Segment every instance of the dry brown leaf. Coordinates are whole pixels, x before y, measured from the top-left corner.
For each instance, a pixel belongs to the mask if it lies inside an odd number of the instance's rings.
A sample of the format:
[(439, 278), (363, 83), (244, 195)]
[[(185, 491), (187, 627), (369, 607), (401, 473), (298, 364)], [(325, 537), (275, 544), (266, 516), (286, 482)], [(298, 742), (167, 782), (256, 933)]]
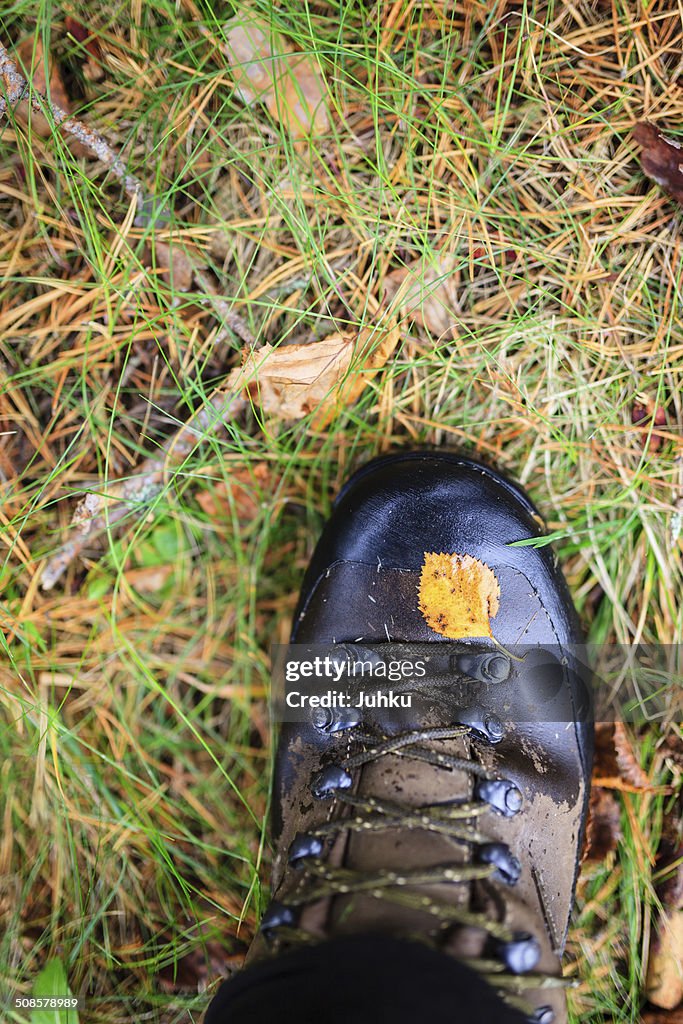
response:
[(305, 54), (294, 52), (283, 36), (272, 30), (268, 23), (253, 17), (244, 16), (234, 19), (227, 27), (225, 34), (227, 41), (221, 46), (230, 63), (234, 82), (241, 99), (248, 105), (263, 103), (274, 119), (296, 138), (324, 134), (329, 127), (328, 96), (325, 84), (313, 59)]
[(680, 768), (683, 768), (683, 743), (682, 726), (673, 724), (669, 726), (669, 730), (664, 738), (663, 747), (666, 756), (674, 764)]
[(602, 863), (609, 854), (614, 851), (621, 836), (620, 813), (619, 805), (613, 793), (608, 790), (594, 786), (591, 790), (582, 861), (583, 864)]
[(172, 566), (168, 565), (158, 565), (129, 570), (126, 572), (126, 582), (131, 585), (134, 589), (140, 593), (156, 593), (161, 589), (168, 578), (172, 570)]
[(645, 174), (656, 182), (678, 202), (683, 204), (683, 147), (680, 143), (665, 136), (650, 123), (642, 122), (635, 126), (633, 133), (634, 140), (643, 147), (640, 157), (642, 168)]
[(670, 1011), (659, 1009), (647, 1009), (642, 1013), (640, 1024), (683, 1024), (683, 1006)]
[(614, 789), (629, 792), (651, 791), (654, 787), (639, 764), (633, 747), (623, 722), (597, 723), (595, 731), (595, 755), (593, 771), (593, 785), (609, 789)]
[(682, 824), (677, 814), (665, 816), (655, 864), (656, 875), (660, 879), (655, 890), (661, 903), (661, 909), (651, 933), (651, 941), (645, 989), (648, 999), (655, 1005), (664, 1009), (671, 1009), (679, 1005), (683, 999), (683, 845), (681, 835)]
[[(654, 453), (660, 449), (665, 440), (661, 433), (655, 428), (660, 427), (667, 427), (667, 415), (665, 409), (655, 403), (653, 399), (643, 393), (633, 404), (631, 412), (631, 423), (645, 429), (638, 434), (641, 446)], [(652, 428), (649, 437), (647, 432)]]
[(402, 316), (411, 317), (435, 335), (441, 336), (450, 331), (456, 322), (457, 294), (454, 272), (456, 261), (454, 255), (442, 254), (435, 263), (427, 264), (422, 260), (415, 261), (406, 267), (391, 272), (384, 280), (384, 293), (392, 308), (400, 311)]
[(419, 607), (430, 628), (441, 635), (453, 639), (483, 637), (492, 637), (490, 621), (496, 615), (499, 606), (500, 588), (496, 576), (486, 564), (469, 555), (437, 553), (425, 553), (419, 584)]
[(352, 404), (379, 369), (384, 365), (396, 346), (398, 339), (398, 327), (393, 324), (379, 332), (366, 327), (358, 334), (338, 333), (316, 342), (304, 345), (286, 345), (275, 348), (267, 344), (257, 351), (249, 351), (241, 368), (232, 371), (232, 386), (245, 388), (252, 399), (259, 404), (266, 416), (282, 420), (297, 420), (313, 412), (312, 426), (321, 427), (327, 424), (341, 408)]
[[(31, 81), (34, 90), (42, 94), (48, 93), (45, 65), (44, 47), (41, 39), (34, 36), (27, 36), (14, 49), (20, 68)], [(57, 106), (68, 112), (70, 111), (70, 101), (57, 64), (50, 54), (48, 57), (49, 89), (49, 99)], [(45, 139), (51, 135), (50, 125), (44, 114), (33, 111), (30, 116), (31, 129)], [(29, 121), (29, 101), (23, 100), (15, 107), (18, 118), (26, 125)]]
[(645, 992), (650, 1002), (663, 1009), (672, 1009), (679, 1005), (683, 999), (683, 909), (678, 909), (663, 919), (655, 948), (651, 949), (645, 988)]
[(230, 481), (221, 481), (211, 491), (205, 490), (196, 494), (197, 501), (204, 512), (211, 519), (230, 519), (233, 507), (239, 521), (247, 523), (254, 519), (263, 500), (263, 492), (272, 490), (273, 483), (270, 465), (264, 461), (250, 466), (242, 466), (230, 471)]
[(102, 61), (102, 50), (97, 36), (91, 33), (83, 23), (71, 16), (66, 16), (64, 26), (65, 32), (84, 48), (87, 55), (82, 65), (83, 74), (89, 81), (99, 81), (104, 75), (104, 70), (101, 65)]

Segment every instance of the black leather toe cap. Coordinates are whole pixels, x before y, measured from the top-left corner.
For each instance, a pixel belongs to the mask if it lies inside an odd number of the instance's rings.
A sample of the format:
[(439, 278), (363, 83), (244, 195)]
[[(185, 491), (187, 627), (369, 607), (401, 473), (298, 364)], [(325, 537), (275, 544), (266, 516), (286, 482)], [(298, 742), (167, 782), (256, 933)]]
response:
[(553, 623), (559, 643), (579, 643), (580, 632), (564, 579), (558, 570), (550, 546), (512, 546), (513, 542), (542, 537), (541, 519), (524, 492), (488, 467), (453, 454), (416, 452), (383, 457), (368, 464), (352, 476), (339, 495), (304, 580), (298, 614), (305, 609), (317, 583), (336, 562), (359, 563), (385, 569), (420, 570), (427, 552), (471, 555), (489, 565), (504, 565), (526, 576)]

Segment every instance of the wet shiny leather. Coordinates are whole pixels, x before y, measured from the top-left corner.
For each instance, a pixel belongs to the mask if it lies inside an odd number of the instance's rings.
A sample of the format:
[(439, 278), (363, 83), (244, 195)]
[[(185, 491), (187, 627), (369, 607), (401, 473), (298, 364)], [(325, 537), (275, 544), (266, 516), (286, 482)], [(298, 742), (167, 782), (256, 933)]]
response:
[[(571, 908), (586, 807), (592, 736), (591, 721), (576, 721), (580, 682), (574, 672), (573, 649), (582, 639), (571, 600), (549, 547), (509, 547), (510, 543), (542, 534), (538, 514), (521, 491), (488, 468), (451, 454), (413, 453), (376, 460), (354, 476), (340, 494), (305, 577), (293, 632), (296, 643), (415, 641), (444, 642), (426, 623), (418, 607), (419, 572), (426, 552), (469, 554), (491, 566), (500, 583), (500, 607), (492, 623), (494, 638), (505, 649), (521, 644), (550, 648), (564, 660), (561, 689), (536, 714), (538, 680), (528, 659), (513, 664), (506, 682), (474, 691), (476, 713), (494, 712), (505, 724), (505, 735), (497, 745), (465, 737), (438, 748), (471, 757), (501, 777), (514, 782), (523, 795), (523, 809), (512, 818), (490, 811), (478, 823), (492, 841), (506, 842), (522, 865), (518, 884), (439, 885), (429, 890), (452, 903), (483, 909), (519, 930), (534, 933), (541, 943), (542, 957), (537, 970), (557, 975)], [(324, 767), (339, 762), (350, 747), (346, 734), (323, 735), (311, 725), (287, 724), (282, 729), (275, 776), (273, 895), (284, 904), (298, 878), (286, 859), (294, 837), (328, 820), (343, 819), (350, 810), (339, 801), (317, 801), (311, 794), (311, 778)], [(444, 836), (417, 829), (370, 834), (341, 830), (326, 854), (329, 863), (364, 870), (468, 862), (470, 849)], [(353, 778), (357, 792), (411, 804), (472, 798), (473, 777), (393, 754), (359, 768)], [(302, 912), (301, 925), (319, 936), (372, 929), (415, 935), (434, 926), (422, 913), (358, 895), (322, 900)], [(442, 722), (461, 721), (473, 708), (418, 700), (418, 711), (376, 714), (375, 724), (387, 733)], [(460, 957), (483, 954), (483, 936), (471, 929), (456, 929), (443, 947)], [(553, 990), (528, 994), (532, 1005), (553, 1005), (557, 1022), (565, 1019), (564, 994)], [(484, 638), (467, 642), (478, 649), (496, 645)]]

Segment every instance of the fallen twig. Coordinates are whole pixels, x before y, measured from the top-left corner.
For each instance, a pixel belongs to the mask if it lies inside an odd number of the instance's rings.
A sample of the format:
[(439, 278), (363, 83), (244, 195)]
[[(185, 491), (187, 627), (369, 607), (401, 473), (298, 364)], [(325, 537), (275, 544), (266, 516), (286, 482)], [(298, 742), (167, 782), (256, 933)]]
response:
[[(144, 219), (153, 204), (142, 183), (138, 178), (128, 172), (120, 156), (99, 132), (77, 119), (30, 87), (5, 47), (0, 44), (0, 78), (4, 87), (5, 96), (0, 95), (0, 116), (23, 99), (28, 99), (35, 111), (44, 114), (48, 109), (55, 124), (61, 131), (77, 140), (81, 145), (110, 170), (122, 183), (127, 195), (135, 200), (139, 218)], [(255, 340), (248, 327), (241, 317), (231, 309), (229, 302), (217, 296), (209, 278), (200, 268), (193, 264), (192, 268), (195, 280), (206, 294), (206, 299), (226, 325), (246, 344), (253, 345)]]
[(41, 588), (49, 591), (62, 576), (69, 565), (95, 537), (121, 520), (133, 510), (148, 505), (162, 490), (170, 466), (178, 465), (207, 434), (212, 434), (246, 407), (247, 403), (240, 386), (234, 386), (237, 379), (234, 372), (230, 374), (228, 386), (221, 389), (162, 446), (158, 454), (145, 460), (133, 475), (116, 482), (105, 493), (89, 493), (80, 502), (73, 514), (69, 538), (48, 561), (41, 574)]
[[(377, 330), (366, 326), (358, 332), (335, 333), (314, 344), (286, 345), (273, 349), (267, 344), (257, 353), (245, 349), (242, 365), (231, 370), (225, 384), (162, 448), (158, 455), (145, 460), (135, 475), (114, 483), (105, 493), (87, 495), (76, 509), (68, 541), (48, 562), (42, 574), (41, 585), (46, 591), (55, 584), (70, 563), (95, 535), (122, 519), (128, 512), (148, 505), (162, 489), (167, 470), (182, 461), (205, 436), (213, 433), (246, 407), (252, 399), (258, 402), (263, 416), (292, 421), (308, 416), (316, 426), (325, 426), (341, 406), (353, 403), (393, 352), (399, 340), (398, 325), (392, 319)], [(358, 372), (351, 373), (354, 363)]]
[(8, 106), (14, 106), (23, 99), (27, 99), (36, 112), (45, 114), (45, 108), (49, 110), (56, 126), (63, 132), (72, 136), (79, 142), (114, 174), (122, 183), (129, 197), (135, 198), (139, 210), (143, 202), (144, 190), (141, 181), (128, 172), (121, 158), (99, 132), (83, 123), (32, 89), (27, 81), (21, 74), (5, 47), (0, 44), (0, 76), (3, 82), (6, 98), (0, 95), (0, 115), (6, 113)]
[(228, 301), (215, 294), (214, 288), (210, 280), (202, 269), (193, 266), (194, 277), (197, 283), (207, 293), (207, 299), (222, 319), (225, 325), (233, 331), (243, 342), (251, 347), (255, 347), (256, 341), (242, 318), (232, 310)]
[[(72, 518), (70, 536), (54, 556), (49, 559), (41, 575), (41, 589), (50, 590), (64, 573), (71, 562), (93, 538), (125, 517), (134, 507), (148, 504), (162, 490), (168, 466), (181, 462), (205, 434), (215, 432), (223, 423), (245, 407), (246, 401), (239, 388), (235, 393), (232, 374), (228, 385), (219, 391), (171, 438), (164, 444), (158, 454), (145, 460), (134, 475), (113, 484), (106, 493), (88, 493), (77, 507)], [(73, 137), (112, 172), (122, 183), (127, 195), (135, 201), (139, 219), (144, 220), (153, 205), (140, 180), (128, 172), (120, 156), (99, 132), (81, 122), (34, 90), (20, 72), (5, 47), (0, 44), (0, 76), (5, 96), (0, 95), (0, 116), (23, 99), (28, 99), (33, 109), (44, 114), (48, 109), (54, 123), (62, 132)], [(195, 280), (224, 324), (251, 347), (257, 346), (247, 326), (226, 300), (216, 295), (212, 283), (202, 269), (193, 264), (192, 268)]]

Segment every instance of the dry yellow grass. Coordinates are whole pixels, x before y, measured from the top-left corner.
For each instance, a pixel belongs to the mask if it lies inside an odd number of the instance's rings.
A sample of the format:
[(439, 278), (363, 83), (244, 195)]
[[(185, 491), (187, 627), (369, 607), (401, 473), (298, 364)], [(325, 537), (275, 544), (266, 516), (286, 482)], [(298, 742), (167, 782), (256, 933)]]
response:
[[(330, 500), (348, 472), (373, 454), (412, 444), (450, 445), (494, 463), (521, 480), (546, 516), (588, 632), (594, 642), (678, 644), (681, 628), (681, 212), (640, 170), (632, 127), (647, 118), (676, 136), (683, 125), (680, 8), (662, 2), (407, 3), (249, 6), (316, 64), (330, 91), (329, 132), (296, 146), (267, 108), (242, 104), (220, 43), (230, 11), (198, 3), (132, 5), (109, 14), (86, 0), (75, 16), (93, 34), (95, 56), (68, 34), (62, 15), (23, 0), (0, 18), (1, 43), (39, 34), (57, 60), (74, 112), (100, 130), (155, 201), (142, 218), (113, 176), (65, 143), (4, 119), (0, 141), (0, 443), (3, 631), (0, 942), (3, 984), (25, 992), (50, 952), (65, 957), (72, 987), (91, 994), (81, 1021), (186, 1019), (207, 1003), (202, 989), (235, 963), (252, 933), (267, 885), (268, 647), (286, 636), (300, 578)], [(263, 423), (258, 408), (239, 415), (227, 431), (206, 431), (151, 500), (132, 503), (125, 522), (75, 560), (53, 592), (40, 591), (40, 568), (63, 540), (78, 499), (128, 475), (200, 408), (238, 360), (241, 344), (197, 282), (182, 291), (155, 248), (168, 239), (204, 267), (204, 279), (264, 344), (304, 343), (397, 316), (402, 327), (398, 351), (354, 404), (323, 427)], [(653, 856), (670, 800), (659, 794), (623, 797), (624, 836), (614, 863), (591, 868), (583, 878), (569, 969), (580, 981), (572, 999), (580, 1020), (638, 1021), (653, 905)], [(678, 787), (681, 771), (664, 740), (675, 732), (654, 728), (641, 736), (643, 764), (657, 780)], [(417, 311), (394, 286), (403, 269), (423, 266), (428, 287)], [(269, 471), (253, 477), (254, 511), (245, 519), (230, 481), (258, 463)], [(632, 421), (635, 402), (666, 411), (661, 444), (648, 446), (649, 420)]]

